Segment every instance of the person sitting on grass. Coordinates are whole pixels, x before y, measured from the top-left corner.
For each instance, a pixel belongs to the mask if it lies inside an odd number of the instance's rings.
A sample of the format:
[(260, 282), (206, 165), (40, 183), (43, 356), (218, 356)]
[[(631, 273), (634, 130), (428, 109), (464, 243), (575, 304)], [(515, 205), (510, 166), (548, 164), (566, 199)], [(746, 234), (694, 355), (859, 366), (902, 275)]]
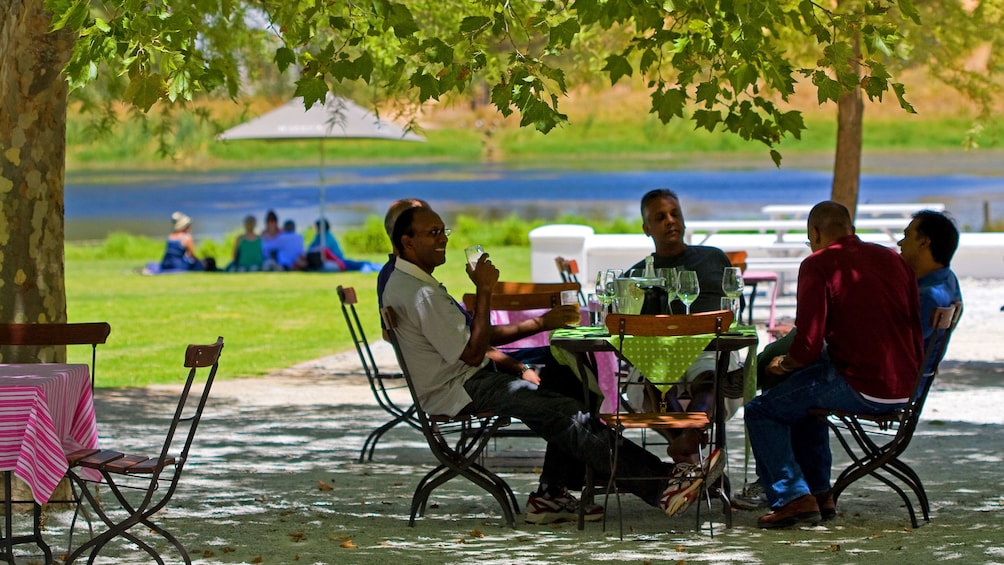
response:
[(245, 232), (235, 239), (233, 254), (233, 260), (226, 270), (239, 272), (260, 271), (264, 260), (261, 238), (256, 234), (256, 218), (252, 215), (247, 215), (244, 220), (243, 224)]
[(190, 217), (176, 210), (171, 216), (172, 224), (172, 231), (167, 239), (164, 255), (160, 263), (160, 269), (163, 272), (194, 271), (207, 270), (205, 264), (197, 258), (192, 233), (192, 221)]
[[(337, 240), (330, 230), (330, 222), (325, 218), (321, 218), (315, 222), (316, 235), (307, 247), (307, 258), (305, 270), (319, 270), (329, 272), (336, 272), (357, 271), (365, 273), (378, 272), (382, 265), (372, 262), (355, 260), (346, 258)], [(323, 247), (321, 244), (323, 234)]]

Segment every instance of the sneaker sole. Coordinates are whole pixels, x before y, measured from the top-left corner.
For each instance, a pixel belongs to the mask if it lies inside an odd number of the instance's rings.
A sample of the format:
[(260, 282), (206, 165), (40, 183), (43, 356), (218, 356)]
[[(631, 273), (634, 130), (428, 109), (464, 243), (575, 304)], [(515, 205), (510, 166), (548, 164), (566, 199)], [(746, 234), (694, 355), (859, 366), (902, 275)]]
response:
[[(525, 515), (525, 521), (530, 524), (543, 525), (560, 522), (577, 520), (577, 515), (573, 513), (548, 513), (546, 514), (541, 514)], [(592, 521), (588, 515), (585, 520)]]
[(696, 499), (700, 491), (703, 484), (703, 479), (696, 479), (686, 490), (682, 491), (682, 496), (678, 495), (670, 500), (665, 510), (665, 514), (669, 517), (685, 512)]
[(723, 474), (725, 466), (725, 458), (720, 450), (716, 450), (716, 456), (711, 461), (709, 469), (705, 473), (704, 480), (710, 485), (714, 484)]

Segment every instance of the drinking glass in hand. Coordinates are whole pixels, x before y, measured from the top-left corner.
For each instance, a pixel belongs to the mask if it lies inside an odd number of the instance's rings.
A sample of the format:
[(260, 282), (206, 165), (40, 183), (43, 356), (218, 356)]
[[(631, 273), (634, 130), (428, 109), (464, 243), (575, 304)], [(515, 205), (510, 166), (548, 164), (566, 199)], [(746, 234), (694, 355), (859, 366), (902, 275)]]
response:
[(700, 293), (700, 287), (698, 279), (697, 272), (693, 271), (681, 271), (679, 274), (679, 280), (680, 284), (678, 294), (680, 301), (684, 303), (686, 307), (686, 314), (689, 315), (691, 306), (698, 297)]

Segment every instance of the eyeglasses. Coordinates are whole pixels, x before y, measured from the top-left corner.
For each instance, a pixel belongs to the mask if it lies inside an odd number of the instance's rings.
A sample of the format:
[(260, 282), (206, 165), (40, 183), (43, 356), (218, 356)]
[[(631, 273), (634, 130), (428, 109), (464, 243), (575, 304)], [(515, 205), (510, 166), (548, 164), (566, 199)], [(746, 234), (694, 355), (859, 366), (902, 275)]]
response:
[(442, 235), (449, 237), (452, 232), (452, 228), (435, 228), (425, 233), (430, 237), (436, 238)]

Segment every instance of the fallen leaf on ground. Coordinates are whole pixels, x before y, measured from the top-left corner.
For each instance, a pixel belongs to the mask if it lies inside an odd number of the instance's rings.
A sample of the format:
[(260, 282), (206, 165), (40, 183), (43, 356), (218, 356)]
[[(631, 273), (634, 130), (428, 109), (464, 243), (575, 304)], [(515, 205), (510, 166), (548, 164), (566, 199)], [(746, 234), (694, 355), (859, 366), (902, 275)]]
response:
[(472, 537), (480, 538), (484, 538), (485, 536), (486, 535), (482, 532), (478, 530), (473, 530), (468, 533)]
[(831, 544), (829, 547), (829, 551), (832, 552), (836, 552), (841, 550), (841, 548), (840, 544)]
[(293, 542), (298, 542), (302, 541), (306, 538), (306, 534), (303, 532), (292, 532), (288, 534)]
[(328, 483), (322, 480), (318, 480), (318, 489), (321, 491), (329, 491), (333, 490), (333, 487)]
[(250, 562), (253, 564), (257, 564), (265, 562), (261, 556), (258, 556), (253, 558)]
[(210, 558), (215, 556), (214, 552), (210, 550), (206, 550), (202, 552), (202, 556), (205, 558)]
[(344, 540), (340, 545), (341, 548), (346, 548), (350, 549), (357, 548), (356, 544), (353, 543), (352, 540)]

